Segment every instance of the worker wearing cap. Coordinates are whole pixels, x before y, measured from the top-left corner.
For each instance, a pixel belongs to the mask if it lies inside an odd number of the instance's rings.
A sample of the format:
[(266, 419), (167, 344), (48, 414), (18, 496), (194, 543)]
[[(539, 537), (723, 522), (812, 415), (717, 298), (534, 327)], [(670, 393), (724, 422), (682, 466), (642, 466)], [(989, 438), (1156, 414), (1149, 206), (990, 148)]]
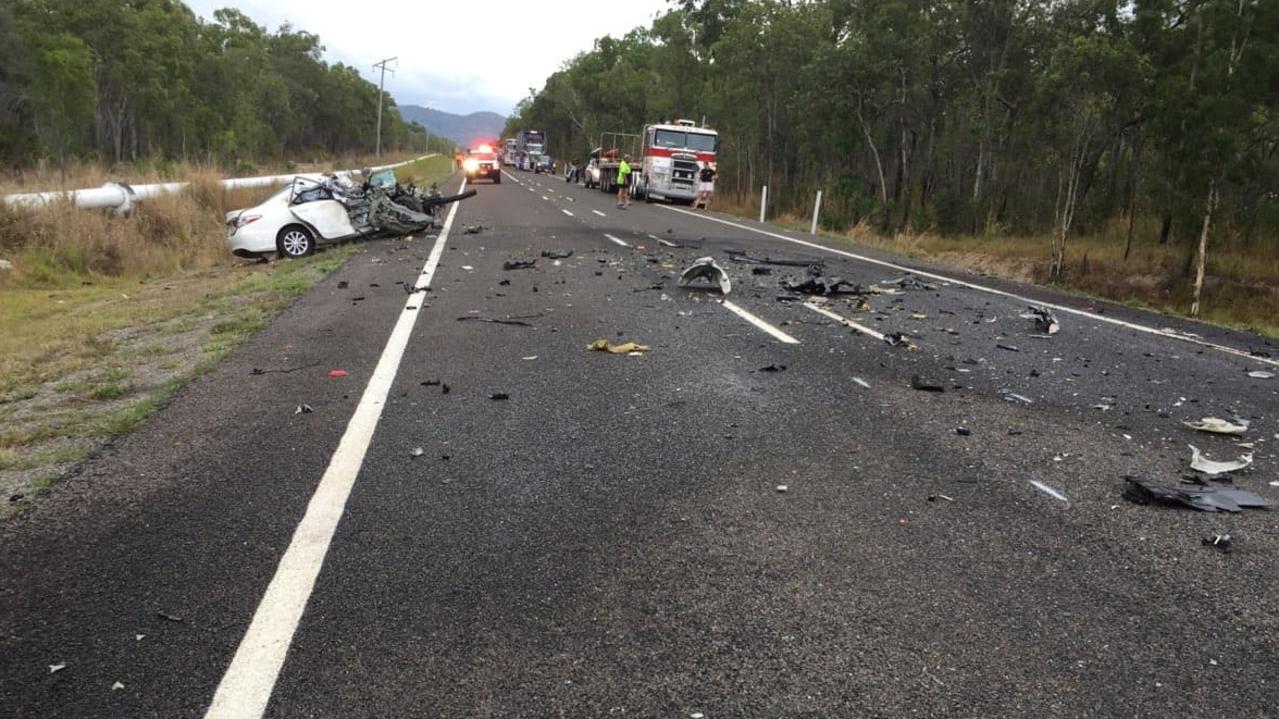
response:
[(628, 153), (619, 164), (617, 174), (619, 188), (618, 191), (618, 200), (617, 207), (620, 209), (626, 209), (629, 205), (629, 188), (630, 176), (632, 169), (629, 162), (633, 158)]

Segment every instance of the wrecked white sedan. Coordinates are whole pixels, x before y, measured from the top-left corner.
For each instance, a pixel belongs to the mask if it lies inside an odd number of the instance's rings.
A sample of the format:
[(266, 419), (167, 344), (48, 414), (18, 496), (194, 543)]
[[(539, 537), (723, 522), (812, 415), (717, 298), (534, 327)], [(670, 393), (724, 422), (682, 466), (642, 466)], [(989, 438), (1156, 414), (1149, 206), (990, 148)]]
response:
[(226, 218), (228, 246), (236, 256), (250, 258), (274, 252), (283, 258), (299, 258), (313, 253), (319, 244), (390, 234), (404, 235), (425, 230), (433, 226), (438, 208), (450, 202), (475, 195), (474, 191), (444, 198), (433, 188), (426, 192), (400, 186), (390, 170), (374, 174), (362, 183), (355, 183), (349, 174), (337, 174), (321, 179), (299, 176), (289, 185), (255, 207), (228, 212)]

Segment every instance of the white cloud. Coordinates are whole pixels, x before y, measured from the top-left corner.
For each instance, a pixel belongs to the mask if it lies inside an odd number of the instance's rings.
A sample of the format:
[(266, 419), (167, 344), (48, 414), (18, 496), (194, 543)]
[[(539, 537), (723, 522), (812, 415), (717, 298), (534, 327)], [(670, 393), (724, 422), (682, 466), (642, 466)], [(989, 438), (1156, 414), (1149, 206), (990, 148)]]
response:
[(214, 10), (233, 4), (253, 20), (274, 30), (284, 22), (320, 36), (327, 62), (344, 62), (357, 68), (367, 79), (377, 80), (372, 64), (385, 57), (398, 57), (394, 77), (388, 72), (385, 85), (399, 104), (418, 104), (458, 113), (486, 110), (507, 114), (530, 88), (540, 88), (546, 77), (579, 52), (590, 50), (596, 38), (607, 34), (619, 37), (638, 25), (648, 26), (654, 16), (668, 8), (667, 0), (545, 0), (541, 2), (515, 2), (511, 0), (405, 1), (326, 2), (319, 0), (185, 0), (197, 15), (210, 19)]

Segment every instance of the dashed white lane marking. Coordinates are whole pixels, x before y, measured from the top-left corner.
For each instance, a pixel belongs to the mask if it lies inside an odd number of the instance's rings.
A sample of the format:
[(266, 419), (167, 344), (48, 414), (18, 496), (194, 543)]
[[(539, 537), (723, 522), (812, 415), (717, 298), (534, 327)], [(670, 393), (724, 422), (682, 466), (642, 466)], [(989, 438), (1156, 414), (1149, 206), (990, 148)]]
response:
[(1013, 293), (918, 269), (838, 249), (729, 221), (665, 205), (659, 205), (667, 210), (726, 225), (818, 250), (920, 276), (926, 277), (975, 290), (1053, 309), (1065, 313), (1154, 335), (1186, 342), (1247, 359), (1251, 361), (1279, 367), (1279, 360), (1254, 356), (1250, 352), (1177, 332), (1129, 322), (1058, 304), (1036, 300)]
[(561, 209), (562, 212), (566, 215), (570, 217), (574, 217), (575, 215), (570, 211), (566, 209)]
[(545, 201), (549, 201), (549, 199), (546, 195), (542, 195), (541, 198), (541, 199)]
[(674, 248), (679, 246), (676, 243), (666, 240), (654, 237), (661, 245)]
[(616, 244), (617, 244), (623, 247), (631, 247), (628, 243), (610, 234), (604, 234), (604, 237)]
[(788, 344), (801, 344), (798, 340), (762, 319), (728, 300), (722, 300), (721, 305), (746, 320), (758, 328), (781, 342)]
[(595, 214), (601, 217), (606, 217), (606, 215), (604, 212), (594, 209), (590, 210)]
[(882, 333), (856, 322), (843, 316), (812, 303), (803, 303), (803, 306), (828, 318), (882, 341), (886, 338)]
[[(215, 693), (204, 719), (260, 719), (265, 711), (282, 666), (375, 431), (418, 317), (424, 297), (416, 292), (409, 296), (347, 427), (319, 483), (240, 644)], [(414, 287), (428, 287), (441, 259), (459, 204), (452, 204), (442, 230)]]

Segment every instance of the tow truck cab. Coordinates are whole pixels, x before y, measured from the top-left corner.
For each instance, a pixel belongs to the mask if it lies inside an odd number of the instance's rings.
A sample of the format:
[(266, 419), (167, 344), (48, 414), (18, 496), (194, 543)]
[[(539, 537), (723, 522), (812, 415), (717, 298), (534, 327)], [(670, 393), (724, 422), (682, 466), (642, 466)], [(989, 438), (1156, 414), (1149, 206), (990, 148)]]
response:
[(690, 202), (696, 198), (699, 172), (703, 164), (716, 163), (718, 136), (716, 131), (699, 125), (694, 121), (677, 119), (672, 122), (646, 125), (643, 136), (643, 164), (637, 179), (639, 192), (647, 198)]

